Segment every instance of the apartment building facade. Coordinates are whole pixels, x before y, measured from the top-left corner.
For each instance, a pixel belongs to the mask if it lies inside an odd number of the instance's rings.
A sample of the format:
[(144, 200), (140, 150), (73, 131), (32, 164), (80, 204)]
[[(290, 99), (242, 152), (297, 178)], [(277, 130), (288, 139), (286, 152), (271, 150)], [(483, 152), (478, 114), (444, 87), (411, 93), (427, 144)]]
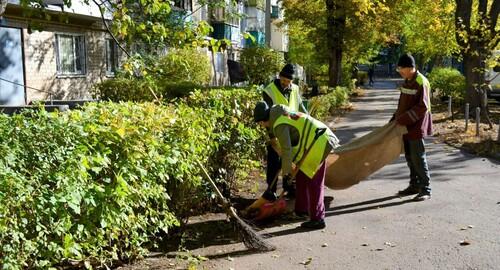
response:
[[(27, 20), (23, 15), (23, 10), (18, 0), (10, 0), (0, 23), (0, 105), (24, 105), (36, 100), (61, 99), (91, 99), (91, 88), (95, 84), (112, 77), (119, 66), (119, 55), (118, 48), (105, 29), (98, 7), (74, 0), (70, 9), (63, 7), (61, 0), (46, 0), (46, 9), (51, 12), (52, 17), (51, 21), (43, 21), (43, 32), (31, 29), (36, 20)], [(231, 45), (221, 51), (213, 52), (207, 48), (203, 49), (213, 62), (212, 85), (230, 85), (227, 60), (238, 61), (241, 50), (249, 46), (265, 46), (265, 0), (255, 0), (239, 1), (235, 7), (229, 4), (222, 8), (211, 10), (206, 6), (200, 6), (196, 0), (175, 0), (173, 10), (185, 14), (191, 14), (185, 18), (191, 21), (209, 21), (214, 30), (210, 38), (220, 39), (225, 38), (231, 41)], [(276, 26), (284, 16), (277, 0), (272, 0), (271, 40), (270, 44), (275, 50), (285, 53), (287, 48), (286, 28)], [(244, 31), (255, 36), (255, 43), (243, 38)], [(57, 15), (63, 11), (68, 15), (66, 22), (61, 23)], [(241, 15), (229, 17), (228, 13)], [(106, 14), (107, 19), (112, 18)]]

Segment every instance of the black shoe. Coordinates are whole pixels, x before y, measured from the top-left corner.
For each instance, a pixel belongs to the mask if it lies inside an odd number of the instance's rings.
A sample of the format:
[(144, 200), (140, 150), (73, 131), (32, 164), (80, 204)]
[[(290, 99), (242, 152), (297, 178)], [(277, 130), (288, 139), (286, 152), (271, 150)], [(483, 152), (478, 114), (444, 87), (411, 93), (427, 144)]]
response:
[(406, 189), (398, 191), (397, 195), (400, 196), (405, 196), (417, 194), (420, 192), (419, 188), (412, 186), (408, 186)]
[(315, 230), (318, 229), (322, 229), (326, 227), (326, 223), (325, 223), (324, 219), (320, 219), (322, 220), (315, 220), (317, 221), (311, 220), (301, 223), (301, 228), (307, 229), (311, 229)]
[(431, 199), (431, 194), (428, 192), (420, 192), (420, 193), (412, 199), (415, 201), (423, 201)]

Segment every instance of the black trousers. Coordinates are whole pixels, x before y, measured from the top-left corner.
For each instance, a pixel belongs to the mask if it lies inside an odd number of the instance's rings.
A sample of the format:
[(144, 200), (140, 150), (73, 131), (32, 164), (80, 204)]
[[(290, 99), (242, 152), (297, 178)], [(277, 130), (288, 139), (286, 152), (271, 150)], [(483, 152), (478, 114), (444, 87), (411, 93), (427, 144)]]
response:
[[(267, 160), (266, 177), (266, 181), (268, 186), (266, 190), (262, 196), (267, 200), (272, 200), (276, 199), (277, 181), (271, 186), (274, 179), (279, 172), (281, 168), (281, 159), (278, 154), (271, 145), (267, 145)], [(287, 183), (283, 183), (283, 186), (286, 186)]]

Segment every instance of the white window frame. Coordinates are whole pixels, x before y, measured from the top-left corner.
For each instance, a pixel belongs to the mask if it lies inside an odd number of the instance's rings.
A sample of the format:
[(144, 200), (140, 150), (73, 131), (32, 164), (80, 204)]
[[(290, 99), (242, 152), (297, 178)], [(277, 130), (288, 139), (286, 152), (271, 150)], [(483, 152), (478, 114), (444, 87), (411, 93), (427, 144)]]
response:
[[(86, 37), (84, 33), (56, 33), (55, 36), (56, 61), (57, 69), (57, 76), (85, 76), (87, 72), (87, 62)], [(61, 58), (60, 47), (60, 36), (69, 37), (73, 37), (73, 50), (72, 50), (74, 61), (74, 65), (75, 67), (73, 71), (68, 71), (62, 70)], [(80, 63), (83, 67), (77, 68), (76, 38), (81, 37), (80, 59)]]

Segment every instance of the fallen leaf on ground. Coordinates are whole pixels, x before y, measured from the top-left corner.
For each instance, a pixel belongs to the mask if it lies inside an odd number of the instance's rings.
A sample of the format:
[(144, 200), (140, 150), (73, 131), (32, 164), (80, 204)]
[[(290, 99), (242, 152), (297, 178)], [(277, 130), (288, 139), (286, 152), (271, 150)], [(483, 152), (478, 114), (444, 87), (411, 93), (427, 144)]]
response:
[(460, 242), (460, 245), (463, 246), (470, 245), (470, 242), (466, 240), (464, 240)]
[(307, 260), (300, 262), (300, 264), (307, 265), (309, 265), (312, 261), (312, 257), (309, 257)]

